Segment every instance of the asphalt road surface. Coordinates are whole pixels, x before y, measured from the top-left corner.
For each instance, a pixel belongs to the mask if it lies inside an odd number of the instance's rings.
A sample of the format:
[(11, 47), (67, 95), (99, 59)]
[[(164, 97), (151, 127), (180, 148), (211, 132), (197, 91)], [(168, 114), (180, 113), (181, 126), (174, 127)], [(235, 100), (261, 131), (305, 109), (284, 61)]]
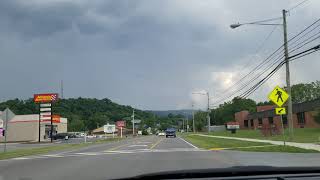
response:
[(24, 157), (0, 161), (0, 180), (15, 179), (31, 180), (56, 179), (66, 179), (70, 180), (91, 179), (106, 179), (128, 177), (147, 173), (189, 169), (226, 168), (224, 167), (251, 165), (290, 166), (320, 166), (320, 158), (319, 154), (298, 154), (276, 153), (261, 153), (228, 151), (211, 151), (200, 149), (187, 142), (180, 138), (170, 138), (151, 136), (132, 138), (116, 142), (94, 145), (80, 149), (74, 150), (52, 152), (51, 154)]

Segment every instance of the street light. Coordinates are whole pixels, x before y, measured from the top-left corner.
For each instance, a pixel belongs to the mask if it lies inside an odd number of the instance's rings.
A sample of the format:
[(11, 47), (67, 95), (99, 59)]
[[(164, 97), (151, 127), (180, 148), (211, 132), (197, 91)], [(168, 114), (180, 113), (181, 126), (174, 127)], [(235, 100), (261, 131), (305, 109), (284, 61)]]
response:
[[(282, 17), (280, 18), (276, 18), (265, 20), (247, 23), (242, 23), (232, 24), (229, 26), (233, 29), (240, 27), (238, 26), (247, 25), (281, 25), (283, 26), (284, 46), (284, 51), (286, 67), (286, 83), (289, 97), (288, 100), (288, 119), (290, 130), (290, 137), (292, 140), (293, 136), (293, 129), (292, 110), (292, 102), (291, 93), (290, 76), (289, 57), (288, 49), (287, 32), (286, 13), (287, 12), (286, 10), (282, 10)], [(280, 24), (275, 24), (263, 23), (276, 20), (278, 19), (282, 19), (284, 23)]]
[(209, 115), (210, 111), (210, 98), (209, 93), (207, 90), (205, 93), (197, 92), (191, 93), (193, 94), (206, 95), (207, 97), (207, 114), (208, 128), (208, 134), (210, 131), (210, 113)]

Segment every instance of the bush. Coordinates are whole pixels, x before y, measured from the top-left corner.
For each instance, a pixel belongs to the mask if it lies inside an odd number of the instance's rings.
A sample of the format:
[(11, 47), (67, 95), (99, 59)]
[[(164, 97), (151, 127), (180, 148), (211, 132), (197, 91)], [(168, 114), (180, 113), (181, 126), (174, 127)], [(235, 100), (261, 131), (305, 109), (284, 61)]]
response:
[(143, 130), (142, 133), (142, 135), (148, 135), (148, 132), (145, 130)]

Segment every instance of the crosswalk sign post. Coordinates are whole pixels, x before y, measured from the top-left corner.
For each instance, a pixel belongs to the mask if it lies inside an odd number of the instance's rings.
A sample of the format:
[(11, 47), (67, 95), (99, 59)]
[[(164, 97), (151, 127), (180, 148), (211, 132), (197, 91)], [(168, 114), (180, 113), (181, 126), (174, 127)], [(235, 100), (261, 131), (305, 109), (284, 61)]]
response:
[(280, 115), (285, 115), (286, 113), (286, 109), (283, 107), (279, 108), (276, 108), (275, 110), (275, 114)]
[(282, 107), (284, 103), (288, 100), (289, 96), (286, 91), (281, 88), (278, 86), (277, 85), (269, 95), (268, 97), (272, 102), (278, 106), (279, 107), (275, 109), (275, 114), (280, 115), (280, 118), (282, 129), (284, 147), (286, 144), (285, 139), (285, 135), (283, 122), (282, 115), (285, 115), (286, 113), (286, 109), (283, 107)]
[(284, 103), (288, 100), (289, 96), (286, 91), (285, 91), (281, 88), (278, 86), (277, 85), (269, 95), (268, 98), (279, 107), (282, 107)]

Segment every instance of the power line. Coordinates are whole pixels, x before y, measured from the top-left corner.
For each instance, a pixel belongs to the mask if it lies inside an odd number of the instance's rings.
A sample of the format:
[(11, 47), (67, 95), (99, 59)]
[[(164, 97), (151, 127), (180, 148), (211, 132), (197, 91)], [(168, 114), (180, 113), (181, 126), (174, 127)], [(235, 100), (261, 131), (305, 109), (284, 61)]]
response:
[(247, 87), (248, 85), (252, 83), (260, 77), (266, 72), (279, 62), (281, 61), (281, 60), (284, 56), (283, 54), (282, 56), (276, 59), (271, 66), (267, 66), (261, 71), (263, 72), (261, 72), (252, 78), (250, 79), (248, 83), (244, 84), (237, 90), (233, 91), (233, 93), (231, 94), (226, 95), (223, 99), (220, 98), (219, 100), (214, 103), (215, 104), (217, 104), (223, 101), (224, 101), (229, 98), (232, 97), (239, 92), (243, 90), (243, 88)]
[[(290, 53), (295, 51), (301, 48), (314, 41), (320, 38), (320, 35), (316, 37), (309, 41), (306, 40), (308, 40), (316, 35), (320, 34), (320, 30), (318, 33), (310, 37), (304, 41), (305, 43), (301, 45), (302, 44), (297, 44), (299, 45), (300, 45), (300, 46), (294, 49), (292, 49), (291, 48)], [(306, 41), (308, 42), (305, 42)]]
[[(260, 87), (276, 73), (285, 63), (284, 59), (275, 69), (268, 74), (265, 78), (260, 81), (254, 86), (241, 95), (239, 97), (246, 98), (250, 95)], [(297, 59), (301, 58), (310, 54), (315, 53), (315, 52), (320, 50), (320, 44), (318, 45), (313, 47), (309, 49), (292, 56), (291, 56), (289, 61), (293, 61)]]
[(292, 56), (289, 57), (289, 61), (292, 61), (300, 58), (313, 53), (319, 50), (320, 50), (320, 43), (319, 45), (315, 46), (304, 51), (296, 54)]
[[(284, 46), (282, 45), (275, 51), (264, 61), (263, 61), (257, 66), (247, 74), (231, 86), (230, 86), (228, 90), (224, 93), (226, 95), (216, 101), (215, 104), (217, 104), (228, 99), (233, 96), (239, 92), (244, 88), (253, 82), (258, 78), (272, 67), (275, 63), (279, 62), (279, 59), (274, 60), (272, 65), (268, 68), (266, 68), (257, 75), (249, 80), (249, 82), (243, 83), (242, 79), (243, 80), (250, 76), (252, 73), (256, 72), (259, 68), (263, 67), (269, 63), (274, 57), (275, 53), (277, 55), (282, 52), (283, 52), (283, 50), (279, 52), (279, 50)], [(288, 40), (288, 44), (290, 42), (299, 36), (301, 35), (303, 36), (299, 38), (295, 41), (289, 44), (292, 45), (296, 43), (303, 37), (304, 37), (312, 32), (317, 26), (315, 27), (309, 31), (306, 30), (310, 29), (313, 26), (320, 21), (320, 19), (318, 19), (310, 25), (308, 26), (300, 32)], [(232, 91), (233, 92), (228, 94), (227, 95), (226, 92), (230, 92), (230, 91), (233, 87), (237, 87), (240, 83), (243, 85), (239, 88)], [(301, 42), (297, 45), (292, 48), (294, 48), (300, 45), (304, 42), (311, 38), (306, 38), (308, 39)], [(314, 39), (310, 41), (306, 43), (305, 43), (300, 47), (298, 49), (315, 40), (316, 39)], [(280, 59), (284, 57), (281, 54)], [(313, 36), (315, 35), (311, 36), (311, 37), (315, 37)], [(301, 34), (306, 33), (303, 35)], [(293, 52), (292, 49), (291, 52)], [(251, 89), (250, 87), (249, 91)]]
[[(271, 61), (271, 59), (270, 58), (278, 52), (283, 46), (283, 45), (281, 46), (269, 56), (257, 66), (254, 68), (247, 74), (241, 78), (236, 82), (230, 86), (229, 87), (225, 92), (224, 94), (230, 91), (232, 88), (237, 87), (238, 84), (244, 81), (241, 80), (243, 80), (249, 76), (260, 68), (262, 67)], [(320, 19), (318, 19), (310, 25), (294, 36), (288, 40), (288, 43), (302, 34), (314, 25), (320, 21)], [(261, 20), (264, 21), (276, 20), (278, 18), (273, 18), (271, 19), (265, 20)], [(310, 31), (307, 32), (304, 36), (308, 34), (314, 30), (315, 28)], [(293, 43), (289, 45), (289, 46), (297, 42), (298, 41), (294, 41)], [(279, 52), (282, 53), (283, 51), (283, 50)], [(219, 100), (222, 99), (222, 98), (219, 98)], [(256, 22), (258, 22), (257, 20)], [(222, 97), (224, 98), (226, 97)]]
[(254, 92), (260, 87), (274, 75), (285, 63), (284, 59), (283, 61), (280, 62), (268, 75), (261, 80), (248, 90), (244, 93), (243, 93), (239, 96), (242, 98), (246, 98), (252, 94)]
[[(274, 27), (271, 31), (263, 41), (263, 42), (254, 53), (255, 54), (259, 53), (265, 44), (269, 39), (277, 27), (278, 26), (274, 26)], [(254, 59), (255, 58), (251, 58), (241, 69), (242, 69), (239, 74), (242, 75), (242, 73), (243, 73), (245, 69), (249, 68), (248, 66)], [(229, 88), (228, 89), (235, 85), (237, 83), (235, 83), (230, 86), (225, 89)]]
[(294, 6), (288, 10), (286, 11), (290, 11), (300, 6), (310, 0), (303, 0), (303, 1)]

